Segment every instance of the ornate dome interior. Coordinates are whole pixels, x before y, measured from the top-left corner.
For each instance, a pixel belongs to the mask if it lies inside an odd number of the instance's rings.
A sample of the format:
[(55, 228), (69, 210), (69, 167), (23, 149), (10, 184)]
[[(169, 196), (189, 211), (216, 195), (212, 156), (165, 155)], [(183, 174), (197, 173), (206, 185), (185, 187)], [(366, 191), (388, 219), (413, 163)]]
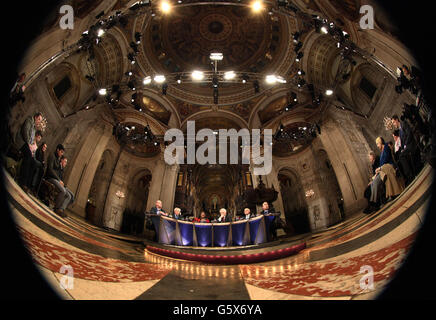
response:
[[(291, 244), (299, 250), (294, 260), (278, 260), (270, 265), (281, 270), (276, 282), (269, 280), (268, 265), (234, 266), (245, 298), (339, 297), (368, 298), (355, 286), (356, 277), (344, 265), (356, 267), (366, 257), (379, 268), (377, 294), (383, 289), (404, 260), (423, 219), (433, 175), (434, 135), (431, 108), (419, 84), (421, 66), (399, 37), (400, 32), (376, 0), (347, 0), (209, 1), (181, 0), (74, 0), (67, 2), (74, 10), (74, 28), (62, 27), (66, 17), (57, 8), (48, 16), (41, 33), (31, 44), (18, 67), (18, 74), (24, 75), (11, 92), (16, 95), (8, 115), (8, 143), (5, 169), (9, 202), (29, 246), (42, 244), (31, 237), (38, 227), (28, 224), (26, 218), (53, 232), (57, 245), (70, 238), (69, 250), (76, 245), (92, 255), (140, 265), (126, 268), (126, 277), (110, 272), (105, 281), (143, 283), (151, 286), (141, 291), (132, 285), (126, 295), (142, 294), (167, 275), (179, 275), (178, 262), (167, 262), (145, 217), (160, 199), (168, 214), (179, 208), (184, 217), (198, 218), (203, 210), (212, 220), (218, 218), (223, 207), (232, 219), (242, 217), (246, 209), (258, 214), (266, 201), (283, 221), (277, 241), (259, 249), (282, 253)], [(59, 144), (63, 145), (68, 164), (62, 172), (62, 180), (74, 196), (71, 204), (62, 210), (68, 217), (59, 216), (52, 187), (42, 175), (39, 181), (43, 191), (26, 192), (20, 167), (25, 157), (34, 156), (21, 141), (26, 121), (39, 113), (43, 123), (34, 126), (42, 132), (46, 146), (45, 159), (54, 155)], [(416, 153), (405, 160), (413, 169), (398, 169), (400, 194), (385, 193), (387, 200), (373, 217), (363, 212), (377, 203), (367, 199), (377, 192), (371, 189), (374, 169), (368, 154), (383, 155), (375, 140), (380, 136), (397, 147), (394, 115), (399, 115), (402, 123), (408, 124), (416, 142)], [(320, 275), (312, 289), (307, 274), (321, 274), (316, 265), (330, 258), (340, 270), (327, 281)], [(362, 28), (362, 9), (369, 6), (377, 11), (372, 28)], [(35, 248), (38, 262), (58, 275), (46, 257)], [(87, 281), (102, 280), (91, 271), (79, 276)], [(247, 157), (245, 137), (261, 136), (250, 141), (253, 152)], [(221, 135), (230, 143), (222, 157)], [(391, 253), (394, 257), (383, 265), (379, 262)], [(180, 162), (167, 160), (174, 153)], [(154, 255), (149, 251), (143, 252), (148, 245), (154, 248)], [(286, 277), (299, 273), (295, 281)], [(192, 279), (204, 276), (191, 272)], [(189, 137), (198, 134), (191, 145)], [(225, 294), (216, 297), (234, 299)], [(265, 253), (256, 251), (255, 258)], [(256, 272), (266, 276), (253, 277)]]

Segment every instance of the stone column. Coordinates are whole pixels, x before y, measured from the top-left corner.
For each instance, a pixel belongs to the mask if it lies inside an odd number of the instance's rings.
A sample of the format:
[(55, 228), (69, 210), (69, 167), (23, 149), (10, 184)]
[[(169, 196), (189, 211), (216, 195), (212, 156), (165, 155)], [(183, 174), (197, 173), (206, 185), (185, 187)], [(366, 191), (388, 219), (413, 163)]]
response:
[(75, 200), (70, 209), (78, 215), (82, 217), (86, 216), (85, 210), (91, 186), (98, 166), (103, 153), (112, 134), (104, 127), (100, 127), (92, 128), (80, 149), (79, 153), (74, 162), (68, 165), (72, 168), (66, 180), (66, 184), (75, 195)]
[(342, 132), (335, 123), (336, 122), (329, 120), (322, 128), (322, 134), (319, 136), (331, 162), (335, 172), (344, 200), (344, 209), (346, 214), (352, 213), (364, 208), (366, 200), (363, 197), (363, 193), (367, 185), (366, 177), (363, 177), (358, 164), (354, 157), (354, 151), (349, 145), (347, 140)]
[(160, 198), (165, 206), (166, 210), (172, 213), (174, 204), (175, 195), (179, 165), (174, 165), (170, 166), (165, 163), (165, 171), (163, 176), (162, 183), (160, 193)]

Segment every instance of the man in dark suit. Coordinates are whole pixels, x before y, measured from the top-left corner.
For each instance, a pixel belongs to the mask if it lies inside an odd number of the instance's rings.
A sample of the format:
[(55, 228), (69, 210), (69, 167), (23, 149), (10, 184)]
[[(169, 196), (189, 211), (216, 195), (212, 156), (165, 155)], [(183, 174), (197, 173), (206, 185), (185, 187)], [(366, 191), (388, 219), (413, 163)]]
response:
[(177, 220), (182, 220), (182, 218), (181, 209), (179, 208), (175, 208), (172, 217), (173, 218)]
[[(276, 222), (277, 217), (275, 217), (273, 221), (272, 221), (270, 225), (269, 232), (272, 238), (272, 240), (274, 240), (278, 239), (277, 233)], [(262, 205), (262, 209), (261, 214), (266, 215), (274, 214), (273, 210), (270, 209), (269, 206), (268, 202), (264, 202)]]
[(366, 209), (365, 207), (364, 213), (368, 213), (371, 211), (371, 207), (373, 206), (377, 206), (377, 204), (373, 204), (370, 202), (371, 194), (371, 185), (373, 180), (372, 179), (376, 174), (376, 170), (380, 167), (380, 157), (376, 155), (372, 150), (369, 154), (369, 158), (372, 168), (372, 174), (371, 180), (368, 185), (364, 193), (364, 197), (368, 200), (368, 205)]
[(397, 114), (391, 117), (392, 123), (395, 129), (399, 130), (401, 145), (398, 163), (400, 171), (406, 181), (406, 185), (409, 185), (414, 179), (419, 172), (421, 159), (417, 143), (414, 137), (412, 130), (406, 121), (401, 121)]
[(33, 159), (37, 148), (36, 139), (36, 134), (38, 126), (41, 124), (43, 118), (41, 113), (37, 113), (32, 116), (26, 119), (21, 128), (20, 133), (17, 137), (17, 144), (22, 144), (20, 151), (21, 151), (23, 157), (18, 181), (21, 186), (26, 193), (30, 190), (33, 176), (32, 174), (33, 164)]
[(217, 220), (219, 221), (217, 222), (231, 222), (232, 220), (230, 216), (228, 216), (227, 211), (226, 209), (222, 208), (220, 211), (220, 216)]
[(161, 200), (157, 200), (155, 204), (155, 207), (152, 207), (150, 210), (150, 214), (152, 214), (168, 216), (168, 215), (162, 208), (162, 202)]
[(244, 218), (242, 219), (249, 220), (254, 217), (251, 213), (251, 210), (249, 208), (245, 208), (244, 211)]

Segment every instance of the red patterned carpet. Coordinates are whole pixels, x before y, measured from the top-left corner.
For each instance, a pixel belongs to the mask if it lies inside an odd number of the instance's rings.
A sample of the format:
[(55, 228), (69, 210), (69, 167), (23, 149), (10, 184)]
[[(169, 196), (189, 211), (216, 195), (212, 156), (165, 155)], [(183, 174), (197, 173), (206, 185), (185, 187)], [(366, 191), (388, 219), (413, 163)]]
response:
[[(36, 199), (24, 193), (6, 172), (7, 185), (12, 213), (27, 250), (46, 279), (61, 297), (67, 299), (136, 299), (197, 299), (210, 296), (212, 287), (214, 299), (236, 299), (236, 292), (239, 298), (259, 300), (308, 299), (371, 299), (377, 297), (392, 279), (406, 258), (422, 225), (430, 197), (428, 190), (432, 183), (433, 173), (430, 167), (426, 167), (414, 183), (397, 199), (372, 215), (357, 214), (341, 224), (316, 235), (306, 235), (303, 240), (308, 246), (296, 255), (286, 258), (262, 263), (227, 266), (185, 261), (163, 257), (146, 251), (141, 238), (114, 234), (91, 225), (80, 219), (71, 215), (67, 219), (60, 218)], [(74, 288), (63, 290), (60, 285), (62, 277), (61, 268), (67, 265), (74, 269)], [(373, 271), (374, 289), (360, 286), (369, 266)], [(191, 295), (174, 290), (175, 283), (189, 292), (197, 291)]]

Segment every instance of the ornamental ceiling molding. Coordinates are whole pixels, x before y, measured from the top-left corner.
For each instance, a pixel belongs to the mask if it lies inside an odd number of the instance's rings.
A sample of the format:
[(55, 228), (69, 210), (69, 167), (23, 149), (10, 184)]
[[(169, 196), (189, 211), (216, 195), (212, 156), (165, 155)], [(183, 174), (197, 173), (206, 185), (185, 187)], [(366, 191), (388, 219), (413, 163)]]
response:
[(150, 89), (142, 89), (141, 91), (144, 95), (145, 96), (153, 99), (157, 102), (163, 107), (176, 117), (177, 121), (177, 126), (181, 128), (182, 121), (179, 113), (172, 101), (171, 101), (166, 97), (159, 94), (155, 91)]
[[(331, 1), (321, 0), (314, 0), (315, 2), (322, 12), (321, 13), (330, 21), (336, 21), (339, 17), (344, 24), (345, 25), (340, 26), (342, 30), (346, 31), (350, 36), (350, 40), (359, 46), (360, 41), (360, 37), (358, 31), (359, 28), (358, 21), (352, 22), (345, 16), (338, 11), (336, 7), (331, 4)], [(360, 10), (360, 5), (359, 8)]]
[[(202, 95), (183, 89), (170, 84), (167, 90), (167, 95), (188, 103), (199, 105), (214, 105), (214, 100), (212, 94), (208, 95)], [(280, 63), (273, 63), (272, 67), (282, 74), (287, 75), (292, 72), (293, 67), (296, 70), (294, 46), (292, 41), (283, 41), (280, 43), (286, 43), (288, 47), (278, 49), (282, 53), (279, 58), (274, 59)], [(265, 92), (256, 94), (251, 86), (247, 84), (247, 89), (234, 94), (225, 95), (223, 91), (220, 92), (220, 101), (219, 106), (233, 105), (246, 102), (257, 97), (262, 96)], [(144, 50), (144, 46), (140, 45), (137, 57), (138, 66), (144, 75), (155, 75), (161, 71), (156, 69)], [(290, 39), (290, 34), (298, 31), (298, 19), (282, 15), (280, 16), (284, 19), (280, 19), (282, 28), (283, 39)], [(152, 17), (148, 15), (143, 15), (135, 18), (132, 29), (132, 39), (137, 31), (144, 34), (144, 30), (149, 30)]]
[(145, 127), (149, 124), (150, 128), (154, 135), (164, 135), (168, 128), (148, 115), (132, 109), (118, 109), (114, 110), (114, 114), (120, 123), (136, 123), (141, 125)]
[(201, 111), (194, 114), (190, 116), (183, 121), (181, 125), (182, 130), (185, 130), (187, 126), (187, 122), (189, 121), (193, 121), (205, 119), (209, 119), (212, 123), (214, 118), (222, 118), (230, 120), (234, 122), (239, 125), (242, 129), (246, 128), (248, 129), (249, 127), (247, 122), (241, 117), (230, 111), (222, 110), (212, 111), (214, 110), (204, 110), (206, 111)]
[[(278, 88), (268, 95), (261, 95), (263, 96), (253, 108), (250, 114), (248, 124), (251, 129), (254, 124), (258, 113), (266, 108), (272, 103), (281, 98), (287, 96), (290, 90), (289, 88)], [(305, 92), (300, 90), (294, 90), (297, 94), (299, 99), (303, 97), (307, 98)], [(310, 99), (305, 99), (303, 103), (295, 107), (297, 108), (305, 106), (310, 102)]]

